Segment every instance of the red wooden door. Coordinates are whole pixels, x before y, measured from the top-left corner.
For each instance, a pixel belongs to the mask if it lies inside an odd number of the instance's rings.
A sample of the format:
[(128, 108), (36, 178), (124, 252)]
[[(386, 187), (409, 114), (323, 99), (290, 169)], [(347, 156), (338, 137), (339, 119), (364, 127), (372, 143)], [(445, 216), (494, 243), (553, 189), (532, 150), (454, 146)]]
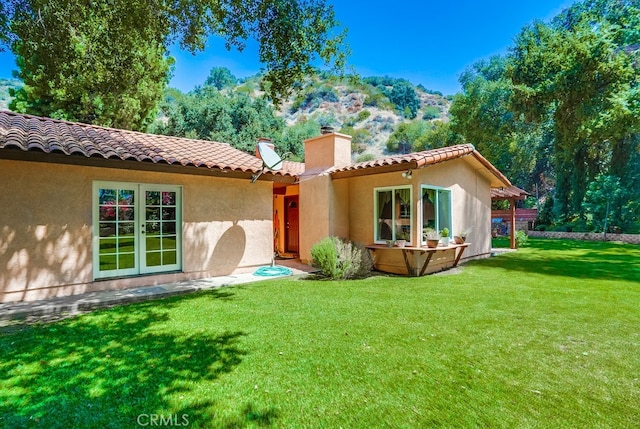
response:
[(299, 250), (299, 219), (298, 196), (286, 196), (285, 201), (285, 252), (298, 254)]

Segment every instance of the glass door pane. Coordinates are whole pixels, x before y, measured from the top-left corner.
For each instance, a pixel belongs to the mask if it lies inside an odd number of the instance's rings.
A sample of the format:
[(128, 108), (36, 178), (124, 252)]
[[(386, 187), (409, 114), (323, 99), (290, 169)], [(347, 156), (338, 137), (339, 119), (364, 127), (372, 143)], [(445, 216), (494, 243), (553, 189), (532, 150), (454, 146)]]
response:
[(180, 235), (180, 189), (175, 187), (143, 186), (145, 218), (142, 227), (143, 236), (142, 241), (143, 248), (141, 257), (142, 261), (142, 272), (154, 272), (175, 270), (180, 269), (179, 239)]
[(444, 228), (449, 229), (451, 235), (452, 224), (451, 221), (451, 192), (448, 190), (438, 190), (438, 227), (440, 231)]
[(135, 225), (136, 205), (136, 186), (125, 186), (119, 187), (97, 187), (98, 216), (97, 235), (97, 266), (98, 277), (104, 277), (137, 274), (136, 259), (136, 230)]
[(393, 195), (391, 190), (376, 191), (376, 205), (377, 225), (375, 241), (389, 240), (393, 239)]

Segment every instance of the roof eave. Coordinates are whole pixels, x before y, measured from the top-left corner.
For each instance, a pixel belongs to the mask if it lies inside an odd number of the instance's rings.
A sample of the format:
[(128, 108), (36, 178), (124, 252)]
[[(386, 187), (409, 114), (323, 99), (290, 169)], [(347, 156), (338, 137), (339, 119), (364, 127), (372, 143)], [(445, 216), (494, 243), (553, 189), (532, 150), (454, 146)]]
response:
[(509, 187), (513, 185), (508, 178), (494, 166), (475, 149), (472, 153), (473, 158), (477, 160), (484, 168), (488, 175), (490, 182), (491, 187)]
[(332, 178), (337, 179), (372, 175), (395, 172), (410, 169), (418, 169), (417, 161), (401, 161), (395, 164), (379, 166), (374, 166), (363, 168), (347, 170), (342, 170), (331, 172), (330, 174)]
[[(151, 171), (178, 174), (201, 175), (224, 178), (245, 179), (249, 180), (260, 170), (250, 169), (241, 170), (237, 169), (221, 168), (213, 166), (209, 167), (205, 165), (198, 166), (191, 164), (184, 165), (178, 162), (172, 163), (147, 161), (143, 162), (131, 159), (107, 158), (100, 156), (87, 157), (83, 155), (76, 154), (66, 155), (62, 153), (32, 150), (28, 151), (16, 148), (7, 148), (0, 151), (0, 159), (48, 163), (53, 164), (72, 165), (129, 170)], [(297, 176), (285, 173), (266, 171), (258, 180), (290, 184), (296, 183)]]

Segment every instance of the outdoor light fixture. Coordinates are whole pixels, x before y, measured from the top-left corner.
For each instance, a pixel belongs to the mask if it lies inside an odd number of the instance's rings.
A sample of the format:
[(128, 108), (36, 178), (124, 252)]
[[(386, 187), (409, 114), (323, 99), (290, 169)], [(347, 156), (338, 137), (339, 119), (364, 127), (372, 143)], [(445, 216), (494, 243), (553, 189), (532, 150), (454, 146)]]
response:
[(412, 170), (410, 169), (402, 173), (402, 177), (409, 179), (409, 180), (412, 179)]

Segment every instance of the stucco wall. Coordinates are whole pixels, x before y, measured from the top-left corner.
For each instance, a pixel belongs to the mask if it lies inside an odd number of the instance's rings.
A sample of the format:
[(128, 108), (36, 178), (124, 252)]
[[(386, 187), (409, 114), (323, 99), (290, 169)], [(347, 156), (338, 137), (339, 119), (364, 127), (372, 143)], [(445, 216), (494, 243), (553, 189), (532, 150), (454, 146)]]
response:
[(324, 169), (335, 166), (339, 167), (347, 165), (351, 163), (351, 136), (337, 133), (330, 133), (304, 140), (305, 164), (307, 170)]
[[(251, 185), (248, 180), (166, 173), (147, 172), (20, 161), (0, 160), (0, 301), (32, 300), (97, 290), (126, 288), (251, 270), (256, 266), (271, 263), (273, 243), (272, 216), (272, 186), (270, 182), (259, 181)], [(93, 281), (92, 250), (92, 184), (94, 180), (175, 185), (181, 185), (183, 190), (183, 272), (112, 280)]]
[(299, 189), (300, 195), (299, 199), (300, 207), (299, 212), (300, 216), (299, 221), (300, 233), (299, 246), (300, 260), (307, 263), (311, 262), (311, 256), (310, 251), (313, 244), (330, 235), (331, 231), (330, 226), (330, 207), (333, 205), (331, 193), (332, 188), (331, 179), (328, 175), (322, 175), (308, 180), (302, 181), (299, 185)]
[[(374, 243), (374, 188), (396, 186), (411, 185), (413, 201), (413, 245), (419, 244), (422, 229), (421, 220), (422, 213), (420, 197), (421, 185), (431, 185), (450, 189), (452, 193), (452, 236), (468, 228), (473, 228), (467, 240), (470, 244), (461, 260), (489, 255), (491, 246), (490, 215), (490, 186), (488, 181), (476, 173), (464, 159), (460, 159), (413, 171), (411, 180), (402, 177), (402, 171), (340, 180), (349, 181), (349, 199), (347, 203), (350, 208), (349, 220), (350, 228), (349, 233), (352, 240), (365, 244)], [(378, 256), (378, 265), (387, 271), (401, 273), (407, 273), (401, 252), (381, 251)], [(430, 263), (428, 273), (442, 268), (453, 261), (453, 251), (441, 253)], [(413, 264), (421, 264), (421, 258)]]

